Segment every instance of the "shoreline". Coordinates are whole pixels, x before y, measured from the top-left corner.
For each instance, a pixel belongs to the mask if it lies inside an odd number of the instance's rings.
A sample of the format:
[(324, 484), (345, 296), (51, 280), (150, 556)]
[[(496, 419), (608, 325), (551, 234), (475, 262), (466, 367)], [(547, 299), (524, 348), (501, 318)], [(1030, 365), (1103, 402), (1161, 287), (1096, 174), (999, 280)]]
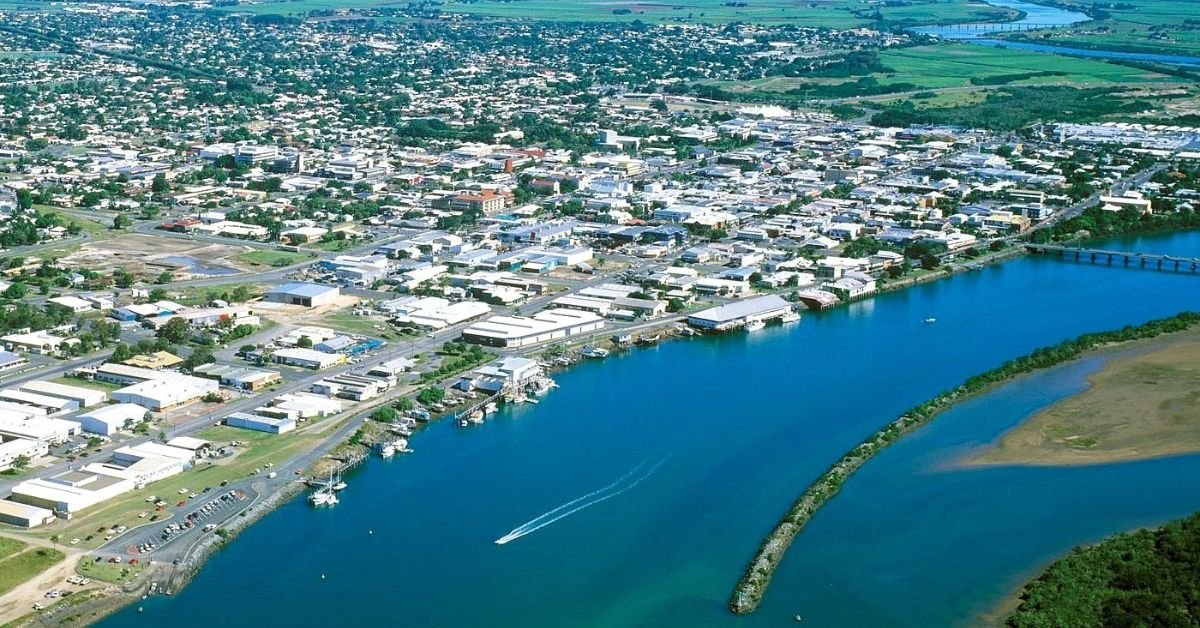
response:
[[(149, 568), (138, 578), (124, 585), (105, 583), (105, 587), (83, 605), (89, 623), (96, 622), (125, 608), (142, 599), (152, 581), (167, 581), (172, 587), (159, 586), (159, 591), (170, 590), (175, 595), (190, 582), (213, 554), (251, 525), (303, 491), (303, 483), (292, 482), (259, 499), (244, 510), (248, 515), (235, 515), (230, 524), (223, 526), (230, 532), (226, 538), (208, 537), (191, 548), (179, 565), (163, 565), (164, 569)], [(857, 299), (841, 300), (834, 306), (823, 311), (832, 311), (888, 293), (978, 270), (988, 266), (1001, 264), (1029, 254), (1023, 245), (1015, 243), (1001, 250), (985, 253), (982, 257), (947, 269), (943, 268), (915, 277), (901, 278), (879, 286), (876, 292)], [(677, 313), (632, 329), (637, 333), (669, 332), (686, 319), (686, 313)], [(47, 620), (57, 615), (56, 604), (41, 612), (36, 612), (14, 621), (15, 625), (43, 625), (43, 615)], [(687, 336), (674, 333), (663, 333), (659, 341), (652, 345), (634, 345), (626, 350), (655, 346), (665, 342), (700, 337), (705, 335)], [(346, 439), (327, 443), (328, 449), (326, 455), (349, 446), (353, 437), (353, 432)], [(567, 352), (590, 343), (583, 338), (558, 345)], [(370, 422), (368, 415), (371, 408), (379, 404), (366, 404), (350, 420), (360, 416), (365, 424)], [(536, 357), (551, 346), (541, 346), (529, 351), (520, 351), (515, 354)], [(554, 372), (562, 372), (588, 360), (580, 360), (567, 365), (550, 368)], [(433, 420), (440, 421), (453, 413), (447, 413)]]
[[(109, 583), (83, 605), (88, 623), (94, 623), (139, 601), (147, 594), (150, 581), (161, 581), (172, 586), (159, 586), (159, 594), (166, 589), (176, 594), (190, 583), (211, 556), (253, 524), (304, 491), (303, 482), (292, 482), (259, 499), (241, 512), (252, 514), (234, 516), (224, 528), (230, 532), (226, 538), (214, 536), (204, 538), (191, 548), (179, 565), (154, 565), (138, 578), (122, 586)], [(942, 268), (917, 277), (901, 278), (881, 286), (873, 293), (857, 299), (840, 301), (834, 306), (823, 311), (833, 311), (884, 294), (978, 270), (984, 267), (1003, 263), (1028, 254), (1023, 245), (1014, 244), (1000, 251), (986, 253), (982, 258), (947, 270)], [(636, 345), (621, 349), (628, 351), (656, 346), (666, 342), (701, 337), (705, 335), (687, 336), (669, 332), (686, 320), (686, 313), (677, 313), (632, 329), (639, 334), (666, 332), (654, 345)], [(15, 620), (12, 624), (22, 626), (45, 625), (42, 619), (52, 619), (60, 613), (54, 611), (58, 604)], [(329, 443), (326, 455), (351, 445), (352, 433), (346, 439)], [(565, 351), (575, 350), (590, 343), (584, 339), (557, 345)], [(354, 417), (364, 417), (364, 424), (369, 423), (368, 413), (375, 404), (368, 404), (357, 410)], [(562, 372), (589, 360), (578, 360), (568, 365), (551, 367), (551, 372)], [(553, 344), (517, 354), (536, 357)], [(451, 416), (452, 412), (439, 416), (424, 426)], [(612, 343), (606, 338), (603, 343)]]
[[(1200, 454), (1200, 444), (1189, 442), (1152, 443), (1143, 451), (1138, 449), (1136, 443), (1105, 450), (1077, 449), (1068, 448), (1058, 451), (1041, 451), (1034, 445), (1022, 442), (1006, 447), (1006, 439), (1023, 430), (1052, 428), (1055, 424), (1045, 424), (1052, 418), (1051, 413), (1094, 392), (1098, 384), (1104, 386), (1104, 380), (1120, 380), (1130, 365), (1145, 365), (1138, 360), (1152, 357), (1187, 344), (1200, 345), (1200, 332), (1191, 330), (1173, 333), (1162, 337), (1137, 341), (1135, 346), (1117, 345), (1097, 349), (1088, 356), (1104, 360), (1104, 364), (1096, 371), (1088, 375), (1086, 387), (1038, 410), (1002, 434), (986, 447), (977, 450), (958, 460), (954, 465), (961, 469), (1000, 467), (1076, 467), (1127, 463)], [(1096, 416), (1091, 412), (1083, 414), (1085, 421)], [(1104, 423), (1089, 425), (1093, 428), (1105, 427)]]
[(1041, 348), (988, 371), (968, 378), (962, 384), (942, 392), (901, 415), (881, 428), (844, 455), (804, 490), (760, 545), (731, 594), (728, 605), (731, 612), (738, 615), (752, 613), (756, 610), (788, 548), (818, 510), (839, 493), (846, 480), (883, 449), (934, 420), (952, 406), (1027, 374), (1075, 361), (1098, 349), (1112, 348), (1134, 341), (1183, 332), (1200, 324), (1200, 313), (1183, 312), (1173, 317), (1149, 321), (1139, 326), (1082, 335), (1054, 346)]

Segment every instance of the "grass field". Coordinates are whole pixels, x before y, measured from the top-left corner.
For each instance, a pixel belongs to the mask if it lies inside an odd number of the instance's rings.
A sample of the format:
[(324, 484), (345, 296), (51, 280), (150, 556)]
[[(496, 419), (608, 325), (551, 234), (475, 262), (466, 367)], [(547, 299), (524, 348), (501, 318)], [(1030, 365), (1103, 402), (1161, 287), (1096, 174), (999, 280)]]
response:
[[(396, 330), (379, 317), (369, 316), (357, 316), (345, 313), (334, 313), (322, 318), (319, 324), (342, 332), (387, 339), (400, 337)], [(382, 329), (375, 329), (377, 325)]]
[[(720, 23), (735, 21), (762, 23), (788, 23), (835, 28), (847, 28), (870, 25), (877, 7), (885, 20), (902, 24), (926, 24), (968, 21), (1000, 21), (1014, 17), (1012, 12), (972, 0), (921, 0), (889, 6), (866, 0), (814, 0), (806, 3), (789, 0), (744, 0), (734, 3), (723, 0), (571, 0), (481, 0), (469, 2), (451, 0), (440, 6), (443, 11), (494, 17), (556, 21), (596, 21), (689, 22)], [(268, 0), (251, 4), (244, 3), (224, 9), (228, 11), (267, 14), (299, 15), (316, 10), (380, 7), (392, 4), (391, 0)]]
[(63, 553), (54, 549), (37, 547), (29, 549), (0, 560), (0, 596), (34, 577), (65, 558)]
[(1069, 29), (1028, 33), (1026, 38), (1042, 43), (1109, 49), (1126, 51), (1188, 55), (1200, 55), (1200, 31), (1193, 22), (1200, 21), (1200, 2), (1168, 0), (1124, 0), (1118, 3), (1103, 3), (1103, 14), (1094, 13), (1094, 3), (1090, 0), (1059, 0), (1065, 7), (1091, 13), (1098, 20), (1080, 24)]
[[(947, 106), (960, 104), (960, 100), (977, 102), (987, 88), (1002, 85), (1026, 86), (1045, 85), (1095, 86), (1182, 83), (1182, 79), (1149, 71), (1101, 61), (1048, 54), (965, 44), (946, 43), (942, 44), (885, 50), (880, 53), (880, 63), (891, 71), (870, 75), (880, 85), (911, 85), (914, 90), (959, 90), (925, 102), (917, 101), (918, 106)], [(750, 81), (717, 84), (728, 92), (791, 95), (786, 92), (810, 86), (828, 86), (855, 83), (858, 79), (811, 79), (799, 77), (771, 77)], [(895, 100), (897, 95), (871, 96), (875, 100)], [(803, 94), (793, 94), (798, 98), (805, 98)]]
[(27, 544), (18, 540), (6, 537), (0, 537), (0, 560), (12, 555), (26, 548)]
[(84, 557), (76, 567), (76, 572), (86, 577), (115, 584), (121, 584), (136, 578), (144, 570), (146, 563), (140, 562), (134, 565), (122, 563), (95, 562), (91, 557)]
[(1092, 464), (1139, 459), (1200, 451), (1200, 332), (1186, 332), (1164, 341), (1153, 341), (1142, 350), (1116, 356), (1099, 372), (1090, 377), (1088, 390), (1046, 408), (1002, 437), (996, 446), (970, 459), (970, 464), (1014, 464), (1047, 465)]
[(308, 254), (289, 251), (274, 251), (257, 250), (238, 254), (235, 258), (239, 261), (258, 266), (275, 267), (281, 267), (288, 266), (309, 260), (312, 256)]

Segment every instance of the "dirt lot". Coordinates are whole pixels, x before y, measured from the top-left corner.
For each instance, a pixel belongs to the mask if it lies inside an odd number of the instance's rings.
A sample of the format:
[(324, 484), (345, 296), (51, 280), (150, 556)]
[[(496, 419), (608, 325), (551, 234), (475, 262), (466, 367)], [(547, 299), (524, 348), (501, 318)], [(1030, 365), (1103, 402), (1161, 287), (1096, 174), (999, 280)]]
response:
[(1118, 354), (1100, 371), (1089, 377), (1089, 389), (1048, 407), (1002, 437), (995, 447), (967, 460), (966, 464), (1016, 464), (1049, 465), (1091, 464), (1140, 459), (1200, 451), (1200, 332), (1192, 331), (1153, 340)]
[[(172, 238), (130, 233), (109, 240), (86, 243), (77, 250), (60, 259), (62, 265), (73, 268), (88, 268), (105, 274), (121, 266), (136, 275), (152, 279), (165, 270), (173, 271), (175, 280), (181, 280), (211, 276), (205, 272), (192, 272), (207, 269), (212, 272), (231, 275), (249, 270), (246, 265), (236, 261), (236, 256), (252, 249), (242, 246), (197, 242)], [(197, 265), (189, 269), (188, 261)], [(181, 260), (164, 258), (186, 258)]]

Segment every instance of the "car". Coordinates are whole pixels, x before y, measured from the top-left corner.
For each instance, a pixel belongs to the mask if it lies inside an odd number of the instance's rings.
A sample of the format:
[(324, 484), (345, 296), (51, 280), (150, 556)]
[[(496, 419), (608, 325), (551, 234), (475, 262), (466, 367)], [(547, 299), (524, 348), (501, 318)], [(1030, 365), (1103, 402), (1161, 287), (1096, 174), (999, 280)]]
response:
[(144, 511), (143, 511), (138, 514), (139, 519), (140, 518), (146, 518), (149, 514), (148, 512)]
[(195, 493), (189, 493), (189, 496), (188, 494), (189, 499), (193, 499), (197, 497), (197, 494)]
[(33, 603), (32, 608), (36, 611), (44, 610), (46, 608), (43, 604), (39, 603)]
[(189, 492), (187, 488), (181, 488), (176, 492), (181, 495), (186, 494)]
[(229, 483), (229, 481), (222, 481), (220, 484), (221, 487), (224, 487), (228, 485)]
[(73, 538), (69, 543), (71, 545), (75, 545), (79, 543), (81, 539), (77, 538)]

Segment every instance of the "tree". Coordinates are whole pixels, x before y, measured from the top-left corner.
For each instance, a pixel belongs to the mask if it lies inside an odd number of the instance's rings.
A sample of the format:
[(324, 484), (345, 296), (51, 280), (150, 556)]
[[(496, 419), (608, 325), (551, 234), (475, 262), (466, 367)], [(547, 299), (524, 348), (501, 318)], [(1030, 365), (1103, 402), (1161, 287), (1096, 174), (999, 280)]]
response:
[(13, 460), (12, 465), (13, 468), (19, 471), (23, 471), (28, 467), (31, 462), (30, 456), (23, 454), (19, 455)]
[(25, 284), (17, 282), (18, 283), (13, 283), (5, 290), (3, 294), (5, 298), (16, 300), (23, 299), (27, 293), (27, 287)]
[(216, 362), (216, 359), (209, 349), (201, 347), (193, 350), (181, 365), (181, 369), (190, 372), (201, 365)]
[(187, 321), (181, 317), (176, 317), (168, 321), (158, 332), (157, 337), (173, 344), (180, 344), (186, 342), (190, 334), (190, 328)]
[(412, 400), (406, 397), (402, 397), (395, 402), (394, 406), (398, 411), (403, 412), (411, 411), (414, 407)]
[(132, 219), (124, 213), (118, 213), (113, 220), (113, 229), (118, 230), (124, 229), (132, 225)]
[(115, 362), (123, 362), (133, 357), (133, 352), (127, 344), (123, 343), (120, 343), (116, 345), (110, 359)]
[(151, 187), (152, 194), (159, 195), (165, 194), (170, 191), (170, 185), (164, 173), (159, 173), (154, 176)]
[(686, 306), (682, 299), (676, 298), (671, 298), (668, 302), (667, 310), (672, 313), (676, 313), (681, 312), (686, 308)]
[(300, 348), (313, 348), (313, 342), (311, 338), (306, 335), (302, 335), (297, 339), (296, 346)]
[(397, 417), (397, 413), (395, 409), (387, 406), (383, 406), (376, 409), (371, 415), (371, 419), (379, 422), (388, 423), (393, 423)]

